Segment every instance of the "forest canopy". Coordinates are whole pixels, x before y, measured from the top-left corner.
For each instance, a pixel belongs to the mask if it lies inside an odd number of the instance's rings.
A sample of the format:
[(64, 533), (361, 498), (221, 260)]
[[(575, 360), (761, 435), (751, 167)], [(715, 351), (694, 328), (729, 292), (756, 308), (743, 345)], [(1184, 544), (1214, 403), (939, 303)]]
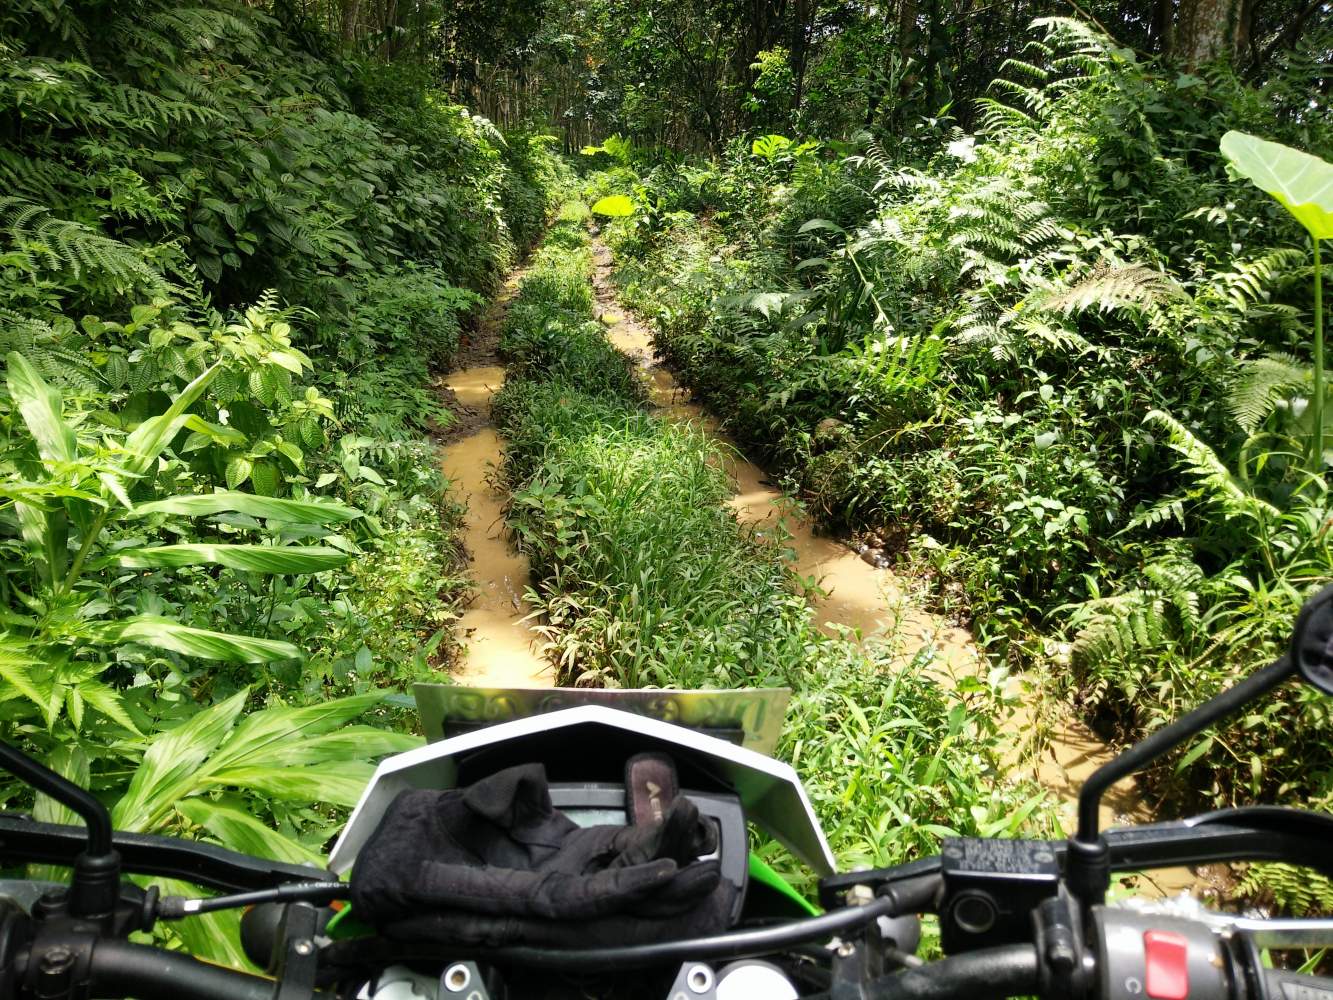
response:
[(431, 65), (455, 98), (506, 124), (531, 119), (558, 125), (570, 151), (617, 132), (645, 145), (716, 151), (736, 131), (759, 130), (845, 138), (864, 128), (875, 134), (915, 130), (922, 118), (974, 125), (977, 98), (984, 96), (1007, 60), (1027, 60), (1032, 21), (1062, 15), (1084, 21), (1142, 58), (1160, 58), (1187, 79), (1203, 68), (1224, 62), (1249, 84), (1262, 84), (1297, 69), (1308, 98), (1328, 97), (1329, 79), (1321, 70), (1333, 45), (1333, 20), (1322, 0), (1089, 0), (1085, 4), (1068, 0), (902, 0), (881, 4), (803, 0), (605, 0), (572, 4), (502, 0), (494, 3), (387, 0), (306, 0), (300, 8), (349, 46), (386, 57), (411, 52)]

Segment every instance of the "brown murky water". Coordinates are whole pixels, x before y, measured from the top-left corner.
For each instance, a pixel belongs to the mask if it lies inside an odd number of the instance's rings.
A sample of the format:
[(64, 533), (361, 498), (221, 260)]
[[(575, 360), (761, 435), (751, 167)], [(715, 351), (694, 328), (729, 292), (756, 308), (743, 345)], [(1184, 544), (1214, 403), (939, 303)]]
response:
[(475, 594), (458, 625), (466, 658), (456, 678), (459, 682), (482, 687), (526, 687), (554, 685), (552, 667), (536, 652), (540, 638), (523, 619), (530, 609), (522, 597), (530, 575), (527, 559), (513, 550), (506, 540), (503, 519), (504, 498), (489, 481), (501, 459), (503, 442), (490, 422), (490, 398), (503, 385), (504, 371), (494, 354), (503, 313), (516, 291), (520, 275), (514, 275), (482, 321), (477, 332), (459, 354), (464, 367), (448, 376), (443, 384), (453, 394), (453, 410), (458, 418), (454, 435), (442, 448), (442, 466), (455, 500), (467, 506), (462, 540), (469, 554)]

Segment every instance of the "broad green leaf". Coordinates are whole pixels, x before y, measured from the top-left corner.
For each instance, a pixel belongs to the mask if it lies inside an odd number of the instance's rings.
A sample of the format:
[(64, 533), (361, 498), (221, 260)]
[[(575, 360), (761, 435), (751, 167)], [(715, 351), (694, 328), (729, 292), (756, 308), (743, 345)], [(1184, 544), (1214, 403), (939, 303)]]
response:
[(310, 738), (328, 733), (345, 725), (382, 701), (388, 693), (376, 691), (297, 708), (281, 706), (267, 709), (247, 715), (209, 764), (215, 771), (243, 766), (277, 764), (273, 754), (289, 749), (285, 764), (300, 765), (321, 763), (323, 759), (319, 754), (307, 751), (303, 744)]
[(358, 762), (419, 748), (424, 741), (419, 737), (369, 726), (344, 725), (333, 731), (313, 737), (308, 735), (301, 740), (268, 748), (263, 759), (264, 765), (272, 767), (297, 767), (314, 764), (338, 763), (338, 771), (344, 770), (345, 762)]
[(595, 214), (610, 217), (626, 217), (634, 214), (634, 205), (629, 197), (622, 195), (610, 195), (599, 199), (590, 209)]
[(7, 386), (24, 420), (37, 445), (40, 456), (47, 462), (71, 463), (77, 456), (77, 440), (74, 432), (63, 419), (61, 393), (56, 389), (48, 385), (20, 352), (10, 352), (7, 356)]
[(826, 230), (838, 233), (846, 233), (845, 229), (834, 222), (830, 220), (822, 218), (815, 218), (809, 220), (798, 229), (798, 234), (804, 234), (816, 230)]
[(53, 724), (59, 709), (59, 695), (49, 676), (38, 679), (31, 668), (43, 666), (42, 662), (33, 656), (28, 648), (15, 642), (7, 636), (0, 636), (0, 677), (17, 691), (34, 703), (41, 712), (48, 728)]
[(217, 362), (204, 371), (181, 391), (166, 412), (143, 422), (126, 438), (125, 446), (132, 456), (129, 466), (131, 472), (142, 475), (187, 421), (186, 411), (201, 395), (220, 369), (221, 362)]
[(221, 491), (216, 493), (196, 496), (175, 497), (140, 505), (132, 512), (137, 516), (160, 513), (188, 516), (200, 516), (229, 512), (243, 513), (258, 518), (299, 523), (320, 524), (347, 522), (363, 516), (363, 512), (333, 501), (313, 499), (299, 501), (266, 497), (232, 491)]
[(121, 552), (116, 558), (118, 565), (127, 568), (172, 568), (193, 565), (214, 564), (249, 572), (282, 574), (319, 572), (344, 565), (351, 556), (332, 548), (320, 546), (271, 546), (236, 544), (232, 545), (196, 543), (136, 549)]
[(169, 619), (144, 615), (130, 618), (98, 627), (92, 635), (103, 643), (135, 642), (200, 658), (245, 663), (264, 663), (280, 660), (304, 658), (300, 649), (290, 643), (217, 632), (190, 627)]
[(766, 159), (771, 159), (789, 149), (793, 144), (791, 139), (777, 134), (769, 134), (755, 139), (752, 143), (752, 153)]
[(245, 482), (250, 476), (252, 469), (252, 462), (244, 456), (236, 456), (227, 463), (225, 470), (226, 483), (229, 489), (234, 490)]
[(1275, 198), (1318, 240), (1333, 238), (1333, 165), (1320, 158), (1278, 143), (1272, 142), (1238, 131), (1228, 131), (1221, 140), (1221, 151), (1236, 169), (1261, 189)]
[(294, 374), (301, 375), (304, 367), (310, 365), (309, 359), (298, 352), (287, 350), (270, 351), (267, 360), (286, 369)]
[(4, 499), (24, 502), (36, 508), (45, 509), (43, 501), (61, 498), (77, 499), (102, 507), (108, 506), (105, 500), (97, 495), (86, 491), (52, 482), (34, 482), (19, 480), (11, 480), (0, 485), (0, 499)]
[(282, 481), (281, 472), (274, 463), (267, 461), (260, 461), (253, 464), (250, 478), (251, 484), (257, 494), (270, 497), (277, 493)]
[[(80, 787), (87, 788), (90, 782), (90, 768), (88, 758), (80, 747), (62, 744), (46, 757), (46, 766)], [(62, 824), (74, 824), (82, 822), (73, 811), (44, 794), (38, 793), (33, 806), (32, 817), (39, 822)]]
[(224, 701), (204, 709), (176, 728), (155, 736), (125, 794), (115, 805), (112, 814), (116, 828), (132, 832), (152, 832), (168, 819), (172, 806), (196, 790), (199, 768), (227, 737), (244, 708), (249, 692), (244, 688)]
[(363, 752), (363, 760), (341, 761), (336, 769), (313, 766), (278, 767), (270, 766), (255, 766), (227, 768), (213, 772), (212, 777), (218, 786), (236, 787), (284, 801), (313, 801), (348, 807), (355, 806), (374, 772), (374, 765), (366, 761), (372, 756)]
[(175, 809), (193, 823), (202, 827), (219, 840), (225, 847), (252, 856), (265, 857), (284, 862), (313, 865), (318, 869), (323, 869), (323, 859), (314, 851), (272, 829), (240, 810), (199, 798), (178, 802)]
[(241, 432), (233, 427), (212, 423), (195, 414), (186, 414), (183, 419), (183, 427), (224, 446), (243, 445), (246, 441), (246, 436)]

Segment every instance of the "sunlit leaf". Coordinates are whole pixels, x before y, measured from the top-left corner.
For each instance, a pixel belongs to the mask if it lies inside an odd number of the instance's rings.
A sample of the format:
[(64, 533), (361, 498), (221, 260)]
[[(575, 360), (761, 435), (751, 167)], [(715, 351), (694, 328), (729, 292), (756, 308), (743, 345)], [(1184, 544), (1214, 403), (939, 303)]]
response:
[[(256, 793), (287, 801), (311, 800), (350, 808), (356, 804), (374, 772), (374, 765), (363, 760), (344, 760), (336, 769), (307, 766), (276, 767), (272, 766), (247, 766), (221, 769), (213, 773), (213, 780), (220, 785), (243, 788)], [(378, 755), (365, 753), (366, 759)]]
[(47, 726), (51, 726), (59, 709), (58, 695), (49, 676), (39, 680), (33, 672), (33, 668), (42, 666), (42, 661), (35, 657), (28, 648), (17, 643), (6, 636), (0, 636), (0, 677), (17, 691), (36, 705), (41, 712)]
[(171, 806), (191, 793), (196, 787), (198, 769), (225, 739), (243, 710), (249, 692), (243, 689), (225, 700), (205, 709), (174, 729), (156, 736), (135, 773), (125, 794), (115, 805), (112, 814), (116, 828), (132, 832), (151, 832), (167, 818)]
[(74, 431), (64, 420), (62, 413), (62, 399), (59, 391), (45, 382), (23, 355), (17, 352), (7, 354), (7, 383), (9, 391), (38, 447), (38, 452), (46, 462), (72, 463), (77, 455), (77, 441)]
[(186, 412), (202, 394), (219, 371), (221, 361), (208, 368), (181, 391), (166, 412), (144, 421), (125, 439), (125, 448), (133, 456), (128, 464), (131, 471), (138, 474), (143, 474), (176, 434), (189, 421)]
[(634, 206), (632, 201), (629, 197), (622, 195), (609, 195), (600, 199), (591, 207), (591, 211), (595, 214), (608, 217), (626, 217), (634, 214)]
[(239, 544), (229, 545), (196, 543), (127, 550), (116, 557), (117, 564), (126, 568), (174, 568), (186, 566), (215, 564), (243, 571), (275, 574), (320, 572), (343, 565), (351, 559), (349, 555), (332, 548), (321, 546), (268, 546)]
[(155, 616), (138, 616), (99, 626), (93, 634), (104, 643), (135, 642), (200, 658), (245, 663), (259, 663), (302, 658), (301, 649), (287, 642), (228, 634), (185, 626), (175, 621)]
[(176, 497), (142, 504), (135, 508), (134, 515), (141, 516), (157, 513), (197, 516), (231, 512), (243, 513), (258, 518), (309, 524), (341, 523), (362, 517), (364, 512), (333, 501), (312, 499), (301, 501), (260, 496), (232, 491), (220, 491), (215, 493), (196, 496)]
[(251, 816), (237, 809), (201, 798), (185, 799), (175, 805), (176, 810), (192, 822), (208, 831), (226, 847), (248, 855), (291, 863), (314, 865), (313, 878), (324, 867), (320, 855), (301, 844), (272, 829)]
[(1333, 165), (1320, 158), (1278, 143), (1272, 142), (1238, 131), (1228, 131), (1221, 140), (1221, 151), (1236, 169), (1261, 189), (1275, 198), (1318, 240), (1333, 238)]

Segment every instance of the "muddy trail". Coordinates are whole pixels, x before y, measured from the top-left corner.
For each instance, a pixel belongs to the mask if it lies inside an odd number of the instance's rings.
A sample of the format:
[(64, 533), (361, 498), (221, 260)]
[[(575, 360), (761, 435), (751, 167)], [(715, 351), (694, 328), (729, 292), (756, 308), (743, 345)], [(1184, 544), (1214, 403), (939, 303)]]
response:
[(443, 380), (446, 400), (456, 419), (442, 448), (442, 468), (451, 485), (452, 498), (466, 507), (463, 534), (475, 595), (457, 625), (465, 656), (456, 679), (479, 687), (525, 687), (554, 685), (554, 671), (535, 651), (538, 638), (523, 620), (530, 610), (522, 597), (530, 575), (527, 560), (506, 542), (503, 514), (505, 498), (492, 481), (502, 456), (503, 443), (490, 418), (491, 397), (503, 385), (504, 369), (497, 354), (500, 331), (509, 304), (517, 292), (524, 270), (512, 273), (474, 331), (461, 346), (454, 371)]
[[(817, 625), (827, 634), (857, 633), (866, 642), (882, 637), (895, 643), (906, 663), (928, 651), (933, 670), (956, 677), (983, 672), (986, 663), (968, 632), (920, 608), (905, 581), (839, 539), (818, 535), (811, 520), (803, 516), (761, 468), (744, 457), (708, 414), (655, 358), (650, 331), (621, 305), (611, 280), (611, 252), (599, 238), (594, 241), (594, 284), (598, 315), (612, 343), (640, 366), (649, 384), (653, 409), (664, 419), (696, 422), (721, 442), (737, 490), (730, 503), (739, 520), (761, 532), (780, 531), (795, 556), (794, 571), (819, 585), (811, 603)], [(524, 272), (515, 271), (459, 354), (458, 368), (443, 382), (457, 421), (443, 447), (443, 469), (453, 485), (455, 499), (467, 506), (464, 540), (477, 593), (458, 626), (465, 657), (456, 677), (460, 682), (483, 687), (551, 686), (555, 673), (539, 654), (540, 638), (523, 619), (530, 611), (522, 597), (529, 578), (527, 560), (506, 542), (503, 514), (504, 498), (491, 482), (502, 458), (503, 443), (490, 420), (490, 399), (503, 383), (504, 370), (497, 353), (500, 326)], [(1113, 755), (1082, 723), (1064, 713), (1044, 713), (1033, 704), (1038, 695), (1016, 678), (1010, 692), (1021, 707), (1009, 723), (1028, 751), (1019, 753), (1014, 765), (1029, 771), (1059, 801), (1062, 822), (1072, 828), (1074, 800), (1083, 778)], [(1130, 782), (1121, 782), (1103, 805), (1103, 825), (1148, 821), (1152, 817)], [(1191, 883), (1188, 872), (1159, 874), (1157, 889), (1175, 892)], [(1039, 715), (1048, 732), (1039, 753), (1031, 752), (1029, 736), (1038, 726)]]

